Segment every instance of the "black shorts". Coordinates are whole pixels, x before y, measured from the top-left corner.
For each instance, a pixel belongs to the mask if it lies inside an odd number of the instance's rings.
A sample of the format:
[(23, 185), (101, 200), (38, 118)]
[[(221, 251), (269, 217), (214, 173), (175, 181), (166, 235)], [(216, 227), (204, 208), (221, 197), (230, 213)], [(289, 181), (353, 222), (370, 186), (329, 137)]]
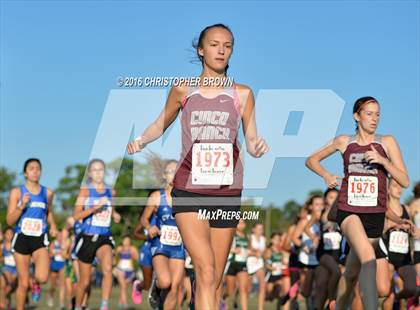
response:
[(282, 275), (273, 275), (270, 273), (266, 274), (269, 275), (267, 282), (270, 283), (274, 283), (281, 279), (284, 276)]
[(235, 228), (239, 222), (241, 216), (240, 212), (241, 206), (241, 195), (233, 196), (217, 196), (199, 194), (185, 191), (173, 188), (171, 192), (173, 208), (172, 206), (172, 212), (174, 216), (178, 213), (191, 212), (196, 212), (209, 216), (203, 219), (208, 219), (210, 227), (217, 228)]
[(48, 248), (49, 243), (47, 233), (40, 236), (28, 236), (21, 233), (16, 233), (12, 240), (12, 251), (24, 255), (30, 255), (37, 250), (44, 247)]
[(96, 255), (97, 250), (104, 245), (108, 245), (114, 248), (115, 244), (112, 236), (108, 235), (81, 235), (77, 242), (75, 252), (78, 259), (82, 262), (88, 264), (92, 264)]
[(298, 267), (302, 269), (306, 268), (307, 269), (314, 269), (320, 265), (316, 264), (318, 265), (308, 265), (301, 262), (298, 262)]
[(420, 251), (414, 251), (413, 258), (413, 262), (415, 265), (419, 263), (420, 263)]
[(385, 213), (354, 213), (341, 210), (337, 210), (337, 223), (340, 227), (345, 218), (353, 214), (359, 217), (364, 228), (368, 238), (379, 238), (383, 233), (385, 217)]
[(235, 276), (240, 272), (247, 272), (247, 268), (246, 263), (231, 262), (228, 269), (226, 274), (230, 276)]
[(404, 266), (412, 264), (411, 255), (410, 253), (406, 254), (392, 253), (389, 252), (388, 255), (382, 250), (380, 246), (376, 246), (375, 253), (376, 259), (380, 259), (384, 258), (388, 260), (388, 262), (394, 266), (396, 271), (400, 267)]

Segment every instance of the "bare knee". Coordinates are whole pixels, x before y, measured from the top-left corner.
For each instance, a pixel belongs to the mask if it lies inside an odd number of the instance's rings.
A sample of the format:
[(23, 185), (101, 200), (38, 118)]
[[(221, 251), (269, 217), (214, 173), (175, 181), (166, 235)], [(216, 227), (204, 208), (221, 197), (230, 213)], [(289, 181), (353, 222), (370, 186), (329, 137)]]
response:
[(390, 281), (380, 281), (377, 285), (378, 296), (381, 297), (385, 297), (389, 296), (391, 287), (391, 285)]
[(169, 277), (158, 277), (157, 282), (157, 286), (162, 289), (167, 289), (171, 287), (171, 281)]
[(29, 288), (29, 280), (24, 281), (20, 280), (18, 282), (18, 289), (27, 291)]
[(201, 285), (210, 286), (215, 285), (215, 267), (211, 265), (198, 265), (197, 268), (197, 284)]
[(47, 282), (49, 277), (48, 272), (41, 274), (36, 274), (35, 277), (36, 281), (41, 284), (43, 284)]

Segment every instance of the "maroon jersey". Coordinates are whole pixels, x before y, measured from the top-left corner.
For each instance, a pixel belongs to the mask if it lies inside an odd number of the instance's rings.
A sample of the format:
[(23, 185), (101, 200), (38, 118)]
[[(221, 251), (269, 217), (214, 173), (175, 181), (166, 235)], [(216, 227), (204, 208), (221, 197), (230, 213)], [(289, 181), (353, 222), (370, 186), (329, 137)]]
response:
[(237, 139), (238, 131), (241, 121), (239, 100), (234, 86), (233, 88), (225, 88), (215, 98), (206, 98), (201, 95), (199, 89), (189, 87), (188, 92), (183, 101), (181, 120), (182, 138), (182, 147), (181, 156), (173, 182), (175, 188), (185, 191), (207, 195), (222, 196), (233, 196), (241, 193), (243, 181), (243, 167), (240, 155), (240, 148)]
[(370, 164), (364, 159), (366, 151), (371, 151), (371, 144), (378, 151), (381, 156), (387, 158), (387, 155), (381, 143), (381, 136), (376, 134), (373, 143), (361, 147), (357, 142), (357, 136), (353, 135), (349, 139), (347, 147), (343, 154), (344, 168), (344, 176), (341, 187), (339, 192), (337, 208), (348, 212), (361, 213), (382, 213), (386, 212), (387, 202), (387, 180), (388, 182), (387, 172), (383, 166), (378, 164)]

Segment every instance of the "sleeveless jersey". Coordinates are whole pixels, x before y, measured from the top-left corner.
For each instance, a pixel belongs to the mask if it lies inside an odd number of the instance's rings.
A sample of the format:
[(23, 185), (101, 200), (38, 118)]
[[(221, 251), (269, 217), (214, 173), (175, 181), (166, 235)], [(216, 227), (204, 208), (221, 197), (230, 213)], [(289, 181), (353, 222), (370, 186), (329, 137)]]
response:
[(178, 246), (182, 244), (181, 236), (176, 225), (175, 219), (172, 214), (172, 209), (167, 202), (166, 193), (164, 189), (160, 189), (160, 195), (161, 195), (159, 208), (156, 213), (156, 225), (160, 230), (161, 234), (152, 240), (152, 246), (156, 243), (157, 239), (163, 245), (174, 246)]
[(103, 208), (83, 219), (82, 229), (82, 233), (89, 235), (110, 235), (111, 233), (110, 229), (111, 223), (112, 211), (112, 207), (111, 203), (112, 199), (112, 190), (106, 187), (104, 193), (100, 193), (90, 184), (88, 184), (89, 195), (86, 201), (85, 209), (93, 208), (94, 204), (98, 203), (102, 197), (108, 197), (108, 203), (102, 207)]
[(189, 192), (207, 195), (222, 196), (234, 196), (241, 193), (243, 181), (243, 167), (240, 155), (240, 148), (238, 140), (238, 131), (241, 121), (239, 103), (234, 84), (234, 88), (226, 88), (214, 98), (207, 98), (202, 96), (198, 88), (189, 88), (188, 93), (183, 102), (181, 119), (182, 139), (182, 147), (181, 156), (173, 182), (175, 188)]
[(382, 213), (386, 212), (387, 200), (387, 172), (382, 165), (368, 163), (364, 158), (366, 152), (371, 150), (371, 146), (374, 146), (380, 155), (386, 158), (388, 157), (381, 143), (381, 135), (375, 135), (375, 141), (365, 146), (357, 145), (357, 136), (351, 136), (346, 149), (343, 154), (344, 168), (344, 176), (339, 193), (337, 207), (340, 210), (356, 213)]
[(30, 199), (28, 203), (24, 208), (16, 226), (15, 231), (17, 233), (22, 233), (28, 236), (40, 236), (48, 232), (47, 217), (48, 207), (47, 188), (41, 185), (40, 186), (40, 192), (35, 195), (28, 190), (25, 185), (20, 185), (21, 196), (21, 200), (25, 193), (29, 193)]

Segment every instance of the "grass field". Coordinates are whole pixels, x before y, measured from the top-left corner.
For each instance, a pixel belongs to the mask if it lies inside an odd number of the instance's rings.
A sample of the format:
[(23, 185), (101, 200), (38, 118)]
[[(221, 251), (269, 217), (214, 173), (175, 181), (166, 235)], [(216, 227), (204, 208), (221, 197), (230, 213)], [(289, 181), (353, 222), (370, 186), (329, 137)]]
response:
[[(30, 306), (26, 309), (40, 309), (44, 310), (53, 309), (59, 309), (58, 292), (56, 292), (55, 304), (53, 308), (49, 308), (46, 303), (47, 301), (47, 291), (48, 287), (46, 285), (42, 291), (41, 296), (41, 300), (37, 303), (30, 303)], [(100, 305), (101, 297), (101, 292), (99, 288), (93, 288), (91, 296), (89, 303), (89, 308), (92, 310), (98, 310)], [(135, 305), (131, 303), (131, 298), (130, 296), (129, 309), (131, 310), (138, 309), (142, 309), (146, 310), (151, 308), (148, 303), (147, 292), (143, 292), (143, 301), (141, 305)], [(109, 309), (111, 310), (118, 309), (118, 297), (119, 289), (118, 287), (114, 287), (112, 292), (112, 296), (110, 300)], [(253, 294), (250, 298), (248, 307), (250, 310), (257, 309), (257, 297)], [(264, 309), (271, 310), (276, 309), (275, 302), (267, 302)], [(183, 309), (187, 309), (186, 304)], [(131, 296), (131, 290), (128, 295)]]

